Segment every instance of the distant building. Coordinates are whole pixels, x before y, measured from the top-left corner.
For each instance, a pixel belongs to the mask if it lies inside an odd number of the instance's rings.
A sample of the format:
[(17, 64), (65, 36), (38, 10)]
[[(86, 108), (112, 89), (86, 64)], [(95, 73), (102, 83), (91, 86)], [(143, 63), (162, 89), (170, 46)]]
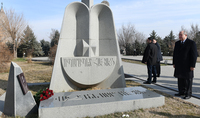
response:
[(7, 17), (3, 9), (3, 3), (1, 3), (0, 18), (0, 42), (7, 43), (5, 42), (12, 41), (12, 39), (5, 29), (4, 27), (6, 22), (8, 21)]

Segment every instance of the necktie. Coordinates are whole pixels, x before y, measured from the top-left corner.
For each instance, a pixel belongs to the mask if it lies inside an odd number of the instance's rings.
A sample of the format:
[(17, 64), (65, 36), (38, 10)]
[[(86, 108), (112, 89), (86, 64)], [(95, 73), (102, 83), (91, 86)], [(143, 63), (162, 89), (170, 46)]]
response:
[(184, 43), (183, 42), (182, 40), (181, 42), (181, 47), (182, 47)]

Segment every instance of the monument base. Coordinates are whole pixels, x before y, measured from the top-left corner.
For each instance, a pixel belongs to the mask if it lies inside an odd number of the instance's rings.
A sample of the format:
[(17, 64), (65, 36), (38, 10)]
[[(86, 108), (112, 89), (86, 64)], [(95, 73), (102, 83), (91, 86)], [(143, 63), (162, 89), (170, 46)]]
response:
[(57, 117), (55, 118), (72, 117), (87, 117), (87, 116), (91, 117), (108, 114), (116, 112), (122, 112), (126, 111), (139, 109), (144, 108), (158, 107), (164, 105), (165, 103), (165, 97), (156, 93), (141, 87), (131, 87), (127, 88), (123, 88), (111, 89), (99, 90), (83, 91), (71, 92), (55, 93), (52, 97), (47, 100), (42, 101), (40, 102), (39, 111), (39, 117), (42, 118)]

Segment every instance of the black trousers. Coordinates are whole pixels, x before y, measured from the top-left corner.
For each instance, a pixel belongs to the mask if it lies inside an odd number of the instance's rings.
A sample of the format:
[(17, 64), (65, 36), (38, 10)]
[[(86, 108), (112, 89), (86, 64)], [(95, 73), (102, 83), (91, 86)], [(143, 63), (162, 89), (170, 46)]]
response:
[(191, 96), (192, 94), (192, 88), (193, 78), (178, 78), (178, 89), (180, 94), (185, 94), (183, 95)]
[(156, 63), (156, 67), (157, 75), (160, 75), (160, 61)]
[(154, 65), (147, 65), (148, 73), (148, 77), (147, 81), (150, 83), (152, 82), (152, 72), (153, 74), (153, 81), (156, 82), (157, 81), (156, 74), (157, 73), (156, 70), (156, 66)]

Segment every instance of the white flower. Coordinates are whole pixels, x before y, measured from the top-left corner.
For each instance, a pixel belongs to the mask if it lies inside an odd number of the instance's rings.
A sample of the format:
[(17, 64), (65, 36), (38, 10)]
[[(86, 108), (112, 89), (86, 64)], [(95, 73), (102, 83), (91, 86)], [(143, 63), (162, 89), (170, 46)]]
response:
[(127, 114), (123, 114), (122, 117), (129, 117), (129, 115)]

